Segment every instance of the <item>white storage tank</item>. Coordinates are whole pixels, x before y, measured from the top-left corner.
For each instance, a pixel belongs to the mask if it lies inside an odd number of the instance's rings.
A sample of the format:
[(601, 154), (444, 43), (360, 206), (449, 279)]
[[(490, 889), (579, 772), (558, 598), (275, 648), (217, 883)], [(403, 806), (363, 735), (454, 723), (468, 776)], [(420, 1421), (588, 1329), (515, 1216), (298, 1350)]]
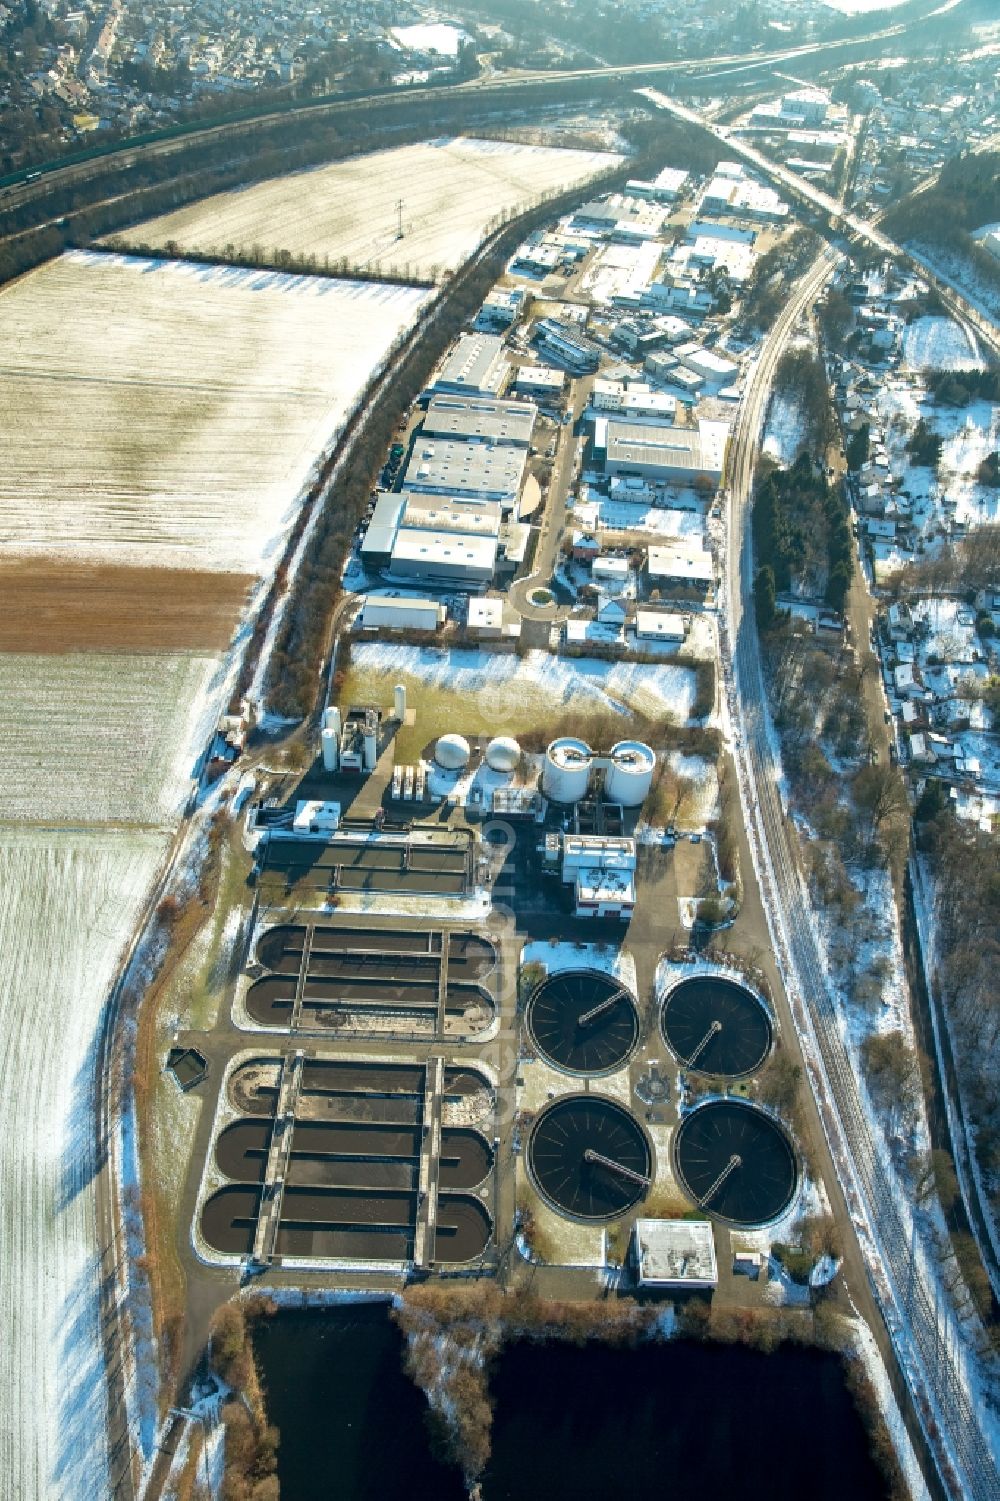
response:
[(375, 770), (377, 762), (377, 730), (373, 727), (365, 727), (363, 738), (363, 748), (364, 770), (369, 773)]
[(328, 727), (321, 731), (321, 744), (324, 769), (328, 772), (337, 772), (339, 762), (339, 733), (335, 729)]
[(461, 770), (467, 766), (471, 756), (470, 746), (464, 737), (455, 733), (446, 733), (437, 740), (434, 755), (435, 762), (444, 770), (455, 771)]
[(605, 800), (631, 808), (640, 806), (649, 794), (655, 769), (656, 759), (654, 751), (646, 743), (635, 741), (622, 741), (613, 747), (610, 756), (610, 764), (605, 779)]
[(486, 764), (494, 771), (507, 774), (514, 772), (520, 763), (521, 751), (517, 740), (508, 736), (497, 736), (489, 742), (485, 754)]
[(394, 692), (394, 715), (397, 721), (401, 724), (405, 723), (406, 713), (407, 692), (405, 685), (396, 685)]
[(342, 729), (341, 714), (339, 707), (333, 706), (327, 708), (324, 713), (323, 722), (323, 727), (330, 730), (339, 737)]
[(586, 796), (590, 780), (593, 758), (590, 748), (584, 741), (571, 737), (561, 737), (550, 743), (546, 752), (542, 775), (542, 792), (547, 799), (562, 804), (575, 804)]

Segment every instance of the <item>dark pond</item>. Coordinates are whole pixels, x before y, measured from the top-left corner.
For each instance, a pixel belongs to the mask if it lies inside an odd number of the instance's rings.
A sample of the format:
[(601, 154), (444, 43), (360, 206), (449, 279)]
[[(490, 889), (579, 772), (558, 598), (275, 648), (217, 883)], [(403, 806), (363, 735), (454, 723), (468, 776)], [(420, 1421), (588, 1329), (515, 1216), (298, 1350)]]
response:
[[(884, 1501), (886, 1489), (868, 1455), (866, 1438), (834, 1357), (791, 1347), (768, 1356), (752, 1350), (677, 1342), (622, 1351), (596, 1346), (583, 1350), (557, 1344), (511, 1346), (498, 1364), (493, 1381), (496, 1409), (493, 1457), (483, 1483), (484, 1501), (601, 1501), (615, 1495), (716, 1497), (731, 1493), (746, 1501), (844, 1501)], [(278, 1467), (284, 1501), (464, 1501), (465, 1491), (457, 1471), (433, 1458), (427, 1440), (424, 1400), (401, 1370), (402, 1342), (383, 1305), (352, 1305), (329, 1313), (291, 1312), (262, 1323), (255, 1339), (271, 1417), (282, 1433)]]

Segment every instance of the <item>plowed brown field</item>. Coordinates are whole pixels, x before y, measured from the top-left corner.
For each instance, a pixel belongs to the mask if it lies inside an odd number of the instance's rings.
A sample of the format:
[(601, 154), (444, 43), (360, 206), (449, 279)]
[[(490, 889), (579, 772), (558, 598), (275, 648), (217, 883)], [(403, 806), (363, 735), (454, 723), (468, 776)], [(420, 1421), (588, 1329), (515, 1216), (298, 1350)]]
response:
[(97, 650), (151, 652), (224, 650), (229, 644), (254, 578), (243, 575), (186, 570), (79, 564), (34, 558), (0, 564), (0, 651), (53, 654)]

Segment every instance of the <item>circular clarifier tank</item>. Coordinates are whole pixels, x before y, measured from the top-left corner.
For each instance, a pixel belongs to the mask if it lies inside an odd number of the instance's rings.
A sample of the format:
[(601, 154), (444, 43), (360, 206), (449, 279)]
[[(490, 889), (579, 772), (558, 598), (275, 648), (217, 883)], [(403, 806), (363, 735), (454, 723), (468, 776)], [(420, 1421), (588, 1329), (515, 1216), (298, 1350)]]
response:
[(666, 1042), (684, 1067), (705, 1074), (737, 1078), (754, 1073), (766, 1059), (772, 1043), (772, 1024), (763, 1003), (746, 987), (725, 977), (711, 974), (699, 974), (680, 981), (666, 996), (661, 1010), (661, 1028)]
[(692, 1111), (681, 1124), (674, 1138), (674, 1154), (678, 1180), (697, 1206), (713, 1217), (747, 1229), (767, 1225), (781, 1216), (791, 1203), (797, 1184), (797, 1162), (790, 1138), (778, 1122), (753, 1105), (731, 1100), (712, 1100)]
[(527, 1156), (529, 1171), (540, 1194), (559, 1212), (571, 1218), (592, 1221), (611, 1220), (625, 1213), (647, 1194), (653, 1175), (652, 1147), (636, 1118), (619, 1103), (599, 1096), (577, 1095), (559, 1099), (539, 1115), (529, 1138)]
[(527, 1027), (538, 1049), (549, 1061), (565, 1071), (580, 1074), (606, 1073), (622, 1066), (634, 1049), (638, 1035), (638, 1017), (633, 994), (616, 977), (605, 972), (585, 970), (567, 970), (550, 975), (537, 986), (529, 1000), (526, 1013)]

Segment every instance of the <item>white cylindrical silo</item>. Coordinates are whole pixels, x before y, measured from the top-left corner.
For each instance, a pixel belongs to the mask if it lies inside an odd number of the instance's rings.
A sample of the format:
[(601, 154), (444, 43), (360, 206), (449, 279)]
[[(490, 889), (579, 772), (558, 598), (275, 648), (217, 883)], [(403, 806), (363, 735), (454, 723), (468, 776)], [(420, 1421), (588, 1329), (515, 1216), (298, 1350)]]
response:
[(406, 712), (407, 694), (405, 685), (396, 685), (394, 692), (394, 712), (396, 720), (401, 724), (405, 722)]
[(321, 735), (322, 756), (324, 769), (329, 772), (334, 772), (338, 770), (339, 760), (339, 734), (333, 729), (328, 727), (322, 730)]
[(374, 771), (377, 761), (377, 730), (365, 727), (363, 739), (364, 768), (366, 772)]
[(324, 728), (333, 731), (339, 738), (342, 728), (340, 707), (332, 706), (325, 709), (323, 722)]
[(624, 807), (638, 807), (644, 802), (650, 791), (656, 762), (655, 752), (646, 743), (635, 741), (623, 741), (613, 746), (610, 757), (610, 765), (605, 778), (605, 797), (607, 801), (620, 804)]
[(561, 737), (550, 743), (546, 752), (542, 775), (542, 794), (551, 801), (562, 804), (575, 804), (586, 796), (589, 784), (593, 757), (589, 746), (581, 740), (571, 737)]

